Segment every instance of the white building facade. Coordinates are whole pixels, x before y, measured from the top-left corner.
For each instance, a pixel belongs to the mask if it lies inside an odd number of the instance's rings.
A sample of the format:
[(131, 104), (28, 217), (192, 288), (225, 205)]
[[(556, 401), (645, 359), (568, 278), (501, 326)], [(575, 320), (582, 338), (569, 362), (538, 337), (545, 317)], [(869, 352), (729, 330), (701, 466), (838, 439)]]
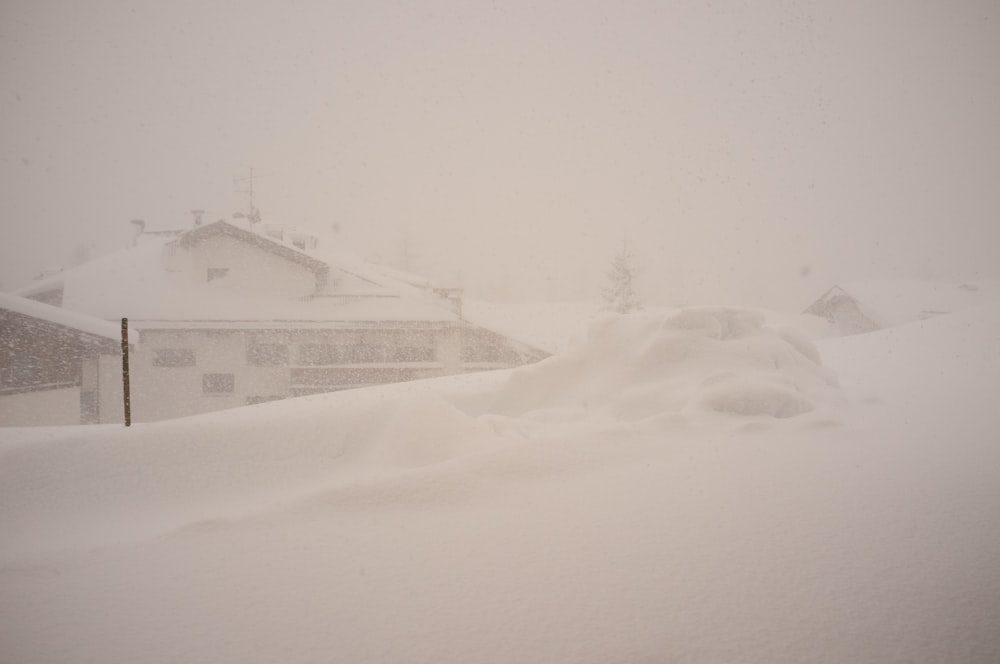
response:
[[(131, 405), (133, 421), (153, 421), (304, 395), (518, 365), (542, 358), (546, 354), (460, 319), (452, 292), (444, 299), (431, 288), (421, 288), (386, 277), (373, 266), (323, 254), (229, 222), (221, 221), (193, 228), (167, 241), (142, 242), (117, 256), (100, 259), (25, 289), (21, 293), (110, 320), (129, 319), (130, 339), (135, 345), (130, 361)], [(122, 421), (121, 409), (100, 404), (100, 422)], [(106, 380), (114, 368), (95, 367), (94, 379)]]

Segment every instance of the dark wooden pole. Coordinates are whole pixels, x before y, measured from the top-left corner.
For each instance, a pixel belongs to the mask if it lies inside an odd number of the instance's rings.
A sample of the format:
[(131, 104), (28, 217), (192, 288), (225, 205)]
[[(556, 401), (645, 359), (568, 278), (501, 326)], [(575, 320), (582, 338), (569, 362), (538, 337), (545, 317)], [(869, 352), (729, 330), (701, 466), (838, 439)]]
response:
[(123, 405), (124, 403), (124, 422), (126, 427), (130, 426), (130, 395), (129, 372), (128, 333), (127, 318), (123, 317), (121, 321), (122, 355)]

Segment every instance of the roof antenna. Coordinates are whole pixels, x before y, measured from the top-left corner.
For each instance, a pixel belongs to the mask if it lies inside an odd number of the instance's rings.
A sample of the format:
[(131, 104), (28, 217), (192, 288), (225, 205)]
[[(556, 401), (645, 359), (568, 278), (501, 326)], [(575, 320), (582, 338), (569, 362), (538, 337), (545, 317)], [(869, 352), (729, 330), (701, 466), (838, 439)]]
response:
[[(254, 174), (254, 170), (251, 166), (249, 173), (249, 177), (243, 178), (234, 178), (234, 184), (247, 183), (247, 188), (238, 190), (237, 193), (243, 193), (248, 195), (248, 211), (245, 216), (249, 221), (252, 230), (255, 224), (260, 223), (261, 219), (260, 211), (254, 205), (253, 194)], [(259, 175), (256, 177), (265, 177), (272, 174), (267, 174), (263, 176)]]

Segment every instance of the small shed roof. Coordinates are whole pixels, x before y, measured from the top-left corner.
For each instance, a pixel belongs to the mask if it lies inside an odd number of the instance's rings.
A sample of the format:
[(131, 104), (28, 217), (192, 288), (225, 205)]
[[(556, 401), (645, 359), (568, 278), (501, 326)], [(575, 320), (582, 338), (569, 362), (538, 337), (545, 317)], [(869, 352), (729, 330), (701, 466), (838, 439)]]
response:
[(8, 293), (0, 293), (0, 309), (41, 320), (64, 329), (64, 331), (75, 333), (85, 341), (97, 343), (105, 347), (107, 341), (120, 342), (120, 328), (114, 324), (82, 313), (53, 306)]

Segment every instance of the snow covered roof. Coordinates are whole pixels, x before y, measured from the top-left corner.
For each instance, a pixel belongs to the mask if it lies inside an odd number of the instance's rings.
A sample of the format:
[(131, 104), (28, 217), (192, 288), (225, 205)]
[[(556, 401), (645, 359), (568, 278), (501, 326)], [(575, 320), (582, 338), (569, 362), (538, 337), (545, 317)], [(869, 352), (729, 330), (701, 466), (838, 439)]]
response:
[[(62, 307), (109, 320), (127, 317), (132, 321), (261, 321), (272, 325), (275, 321), (356, 322), (404, 321), (455, 322), (459, 319), (439, 298), (411, 284), (394, 281), (376, 268), (346, 256), (337, 255), (327, 261), (318, 256), (224, 222), (216, 222), (189, 232), (179, 240), (166, 236), (158, 241), (149, 241), (66, 270), (19, 290), (17, 294), (29, 297), (57, 289), (62, 289)], [(294, 297), (278, 292), (239, 291), (216, 283), (193, 282), (188, 274), (167, 270), (164, 264), (164, 253), (170, 245), (192, 246), (197, 240), (222, 234), (248, 242), (294, 261), (314, 271), (331, 271), (341, 276), (339, 288), (328, 287), (307, 298)]]
[(79, 333), (104, 340), (108, 339), (118, 342), (120, 338), (120, 328), (116, 325), (89, 315), (56, 307), (16, 295), (5, 293), (0, 293), (0, 309), (14, 312), (23, 315), (49, 322)]
[(324, 274), (329, 271), (329, 267), (326, 263), (269, 236), (260, 234), (240, 227), (225, 220), (220, 220), (205, 225), (199, 226), (181, 235), (177, 241), (181, 245), (187, 247), (193, 246), (208, 238), (222, 236), (230, 237), (255, 246), (293, 262), (300, 264), (318, 274)]

